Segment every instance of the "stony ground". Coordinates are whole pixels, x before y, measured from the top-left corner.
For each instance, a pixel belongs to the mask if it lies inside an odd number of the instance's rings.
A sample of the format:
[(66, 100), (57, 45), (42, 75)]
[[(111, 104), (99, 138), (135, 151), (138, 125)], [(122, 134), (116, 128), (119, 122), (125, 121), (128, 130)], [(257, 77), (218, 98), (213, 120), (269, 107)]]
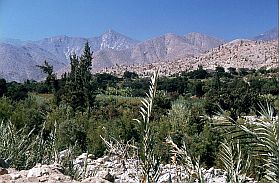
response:
[[(71, 177), (67, 176), (63, 174), (63, 168), (59, 164), (45, 165), (38, 164), (30, 170), (15, 171), (17, 170), (10, 168), (8, 169), (0, 168), (0, 183), (18, 183), (33, 182), (66, 183), (76, 183), (80, 182), (85, 183), (107, 183), (111, 182), (120, 183), (139, 183), (140, 172), (138, 160), (134, 159), (120, 159), (116, 156), (105, 156), (101, 158), (96, 159), (90, 158), (93, 156), (84, 153), (77, 157), (73, 162), (75, 167), (80, 175), (84, 175), (84, 179), (81, 181), (72, 180)], [(157, 183), (166, 183), (170, 181), (173, 182), (183, 182), (183, 179), (187, 176), (185, 172), (181, 166), (167, 164), (161, 166), (161, 172)], [(202, 171), (205, 177), (206, 183), (225, 183), (226, 173), (219, 169), (214, 169), (213, 167), (207, 170), (203, 169)], [(246, 183), (254, 182), (250, 180)], [(84, 172), (85, 168), (86, 166), (86, 171)]]
[(63, 171), (61, 166), (57, 164), (49, 165), (43, 165), (39, 164), (29, 170), (16, 171), (16, 170), (11, 168), (7, 169), (1, 169), (0, 172), (0, 183), (36, 183), (40, 182), (57, 183), (80, 183), (78, 182), (87, 183), (108, 183), (111, 182), (106, 180), (99, 177), (95, 177), (87, 178), (82, 181), (77, 181), (73, 180), (70, 176), (67, 176), (62, 173)]

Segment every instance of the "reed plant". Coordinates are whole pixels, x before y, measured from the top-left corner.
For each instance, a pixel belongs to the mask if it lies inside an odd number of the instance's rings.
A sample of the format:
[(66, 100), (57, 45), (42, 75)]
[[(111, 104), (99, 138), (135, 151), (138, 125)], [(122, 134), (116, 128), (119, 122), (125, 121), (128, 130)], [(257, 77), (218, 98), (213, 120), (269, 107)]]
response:
[(140, 108), (140, 113), (142, 117), (142, 119), (133, 119), (138, 122), (140, 131), (141, 131), (140, 154), (140, 160), (142, 168), (142, 174), (141, 179), (140, 177), (142, 183), (150, 183), (157, 182), (157, 181), (159, 177), (161, 168), (160, 167), (160, 158), (159, 156), (155, 154), (155, 148), (156, 144), (154, 136), (154, 131), (152, 127), (152, 123), (155, 122), (151, 120), (152, 113), (152, 109), (154, 104), (154, 100), (156, 95), (156, 91), (158, 75), (158, 71), (159, 70), (155, 71), (151, 78), (149, 89), (149, 93), (146, 93), (146, 98), (143, 98), (141, 102), (143, 106), (141, 107)]

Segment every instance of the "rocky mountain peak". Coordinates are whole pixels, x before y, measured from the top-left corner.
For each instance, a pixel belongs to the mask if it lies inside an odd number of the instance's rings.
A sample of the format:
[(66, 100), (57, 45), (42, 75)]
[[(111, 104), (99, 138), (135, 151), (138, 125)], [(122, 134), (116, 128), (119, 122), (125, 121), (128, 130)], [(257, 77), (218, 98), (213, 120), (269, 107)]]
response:
[(100, 41), (100, 50), (107, 49), (112, 49), (119, 50), (128, 49), (132, 47), (139, 42), (137, 41), (132, 39), (126, 36), (111, 29), (110, 29), (104, 33), (99, 37)]
[(210, 37), (202, 33), (198, 32), (191, 32), (185, 35), (187, 36), (185, 37), (189, 36), (190, 38), (190, 36), (195, 37)]
[(168, 33), (164, 34), (165, 37), (169, 37), (172, 38), (170, 37), (175, 37), (179, 36), (173, 33)]
[(103, 35), (120, 35), (125, 36), (120, 33), (112, 29), (109, 29), (102, 34)]

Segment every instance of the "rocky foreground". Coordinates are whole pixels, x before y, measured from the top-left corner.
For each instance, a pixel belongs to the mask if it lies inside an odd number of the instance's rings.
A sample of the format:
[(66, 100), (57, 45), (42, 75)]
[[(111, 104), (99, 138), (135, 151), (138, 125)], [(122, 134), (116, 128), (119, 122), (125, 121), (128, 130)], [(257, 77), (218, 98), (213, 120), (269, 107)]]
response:
[[(69, 176), (63, 175), (64, 169), (60, 164), (45, 165), (37, 164), (36, 166), (29, 170), (16, 171), (15, 169), (9, 168), (8, 169), (0, 168), (0, 183), (21, 183), (30, 182), (71, 183), (76, 183), (80, 182), (85, 183), (108, 183), (112, 182), (119, 183), (138, 183), (141, 181), (139, 179), (141, 171), (139, 167), (139, 161), (135, 159), (128, 159), (124, 160), (116, 156), (105, 156), (101, 158), (95, 159), (92, 158), (92, 155), (84, 153), (77, 157), (73, 162), (74, 167), (76, 170), (76, 178), (81, 181), (74, 180)], [(161, 166), (161, 173), (157, 182), (159, 183), (180, 182), (185, 182), (185, 178), (188, 176), (185, 172), (183, 167), (167, 164)], [(225, 183), (226, 177), (226, 172), (212, 167), (208, 170), (204, 169), (202, 171), (205, 177), (205, 183)], [(249, 183), (253, 183), (252, 179), (247, 179)]]

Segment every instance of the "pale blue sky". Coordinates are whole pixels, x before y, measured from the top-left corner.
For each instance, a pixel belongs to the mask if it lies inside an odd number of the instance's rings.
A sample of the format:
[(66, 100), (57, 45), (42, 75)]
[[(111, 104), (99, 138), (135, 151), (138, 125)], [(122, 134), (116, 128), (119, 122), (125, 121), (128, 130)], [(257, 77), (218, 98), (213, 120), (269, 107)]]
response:
[(189, 32), (202, 32), (214, 36), (229, 40), (230, 39), (250, 37), (272, 28), (278, 26), (278, 0), (0, 0), (0, 38), (12, 38), (26, 40), (35, 40), (58, 35), (63, 35), (83, 37), (91, 37), (96, 36), (109, 29), (113, 29), (135, 39), (142, 40), (166, 33), (171, 32), (183, 35)]

